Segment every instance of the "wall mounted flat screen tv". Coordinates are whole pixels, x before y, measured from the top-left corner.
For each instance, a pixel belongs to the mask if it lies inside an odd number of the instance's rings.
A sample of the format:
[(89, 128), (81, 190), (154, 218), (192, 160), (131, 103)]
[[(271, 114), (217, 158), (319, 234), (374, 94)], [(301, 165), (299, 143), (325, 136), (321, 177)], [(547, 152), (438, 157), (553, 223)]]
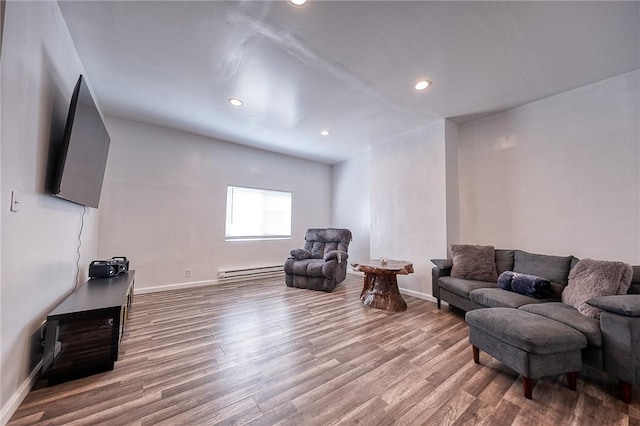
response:
[(74, 90), (69, 108), (56, 176), (53, 187), (53, 195), (85, 206), (97, 208), (99, 203), (110, 143), (110, 138), (95, 102), (82, 75), (80, 75)]

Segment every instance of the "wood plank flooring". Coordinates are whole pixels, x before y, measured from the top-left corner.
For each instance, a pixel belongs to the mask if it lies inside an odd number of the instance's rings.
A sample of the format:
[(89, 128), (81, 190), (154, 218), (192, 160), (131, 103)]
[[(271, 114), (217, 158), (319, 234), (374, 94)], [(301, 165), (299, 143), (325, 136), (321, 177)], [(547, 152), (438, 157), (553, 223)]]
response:
[(532, 401), (523, 398), (521, 378), (498, 361), (481, 352), (481, 365), (474, 364), (462, 312), (447, 308), (438, 311), (434, 303), (405, 296), (409, 310), (398, 314), (363, 306), (359, 298), (363, 283), (360, 277), (350, 275), (331, 294), (285, 287), (284, 278), (172, 291), (136, 296), (118, 361), (113, 371), (30, 392), (10, 421), (9, 425), (245, 425), (322, 425), (345, 424), (384, 425), (539, 425), (640, 425), (640, 393), (636, 387), (632, 405), (617, 400), (617, 387), (598, 379), (579, 376), (577, 393), (567, 389), (564, 376), (545, 378), (535, 382)]

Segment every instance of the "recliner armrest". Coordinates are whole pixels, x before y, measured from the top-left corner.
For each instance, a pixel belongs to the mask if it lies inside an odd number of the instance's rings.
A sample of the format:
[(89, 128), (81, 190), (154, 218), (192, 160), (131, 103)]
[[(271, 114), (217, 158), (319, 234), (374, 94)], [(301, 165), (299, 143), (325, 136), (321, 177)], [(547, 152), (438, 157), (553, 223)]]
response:
[(309, 259), (313, 256), (312, 255), (310, 251), (306, 249), (295, 249), (291, 250), (290, 255), (297, 260), (302, 260)]
[(603, 296), (590, 299), (586, 302), (590, 305), (608, 312), (624, 316), (633, 317), (640, 317), (640, 295), (632, 294), (627, 294), (625, 295)]
[(331, 250), (324, 255), (323, 260), (326, 262), (332, 260), (337, 260), (339, 264), (340, 263), (348, 258), (348, 253), (340, 250)]

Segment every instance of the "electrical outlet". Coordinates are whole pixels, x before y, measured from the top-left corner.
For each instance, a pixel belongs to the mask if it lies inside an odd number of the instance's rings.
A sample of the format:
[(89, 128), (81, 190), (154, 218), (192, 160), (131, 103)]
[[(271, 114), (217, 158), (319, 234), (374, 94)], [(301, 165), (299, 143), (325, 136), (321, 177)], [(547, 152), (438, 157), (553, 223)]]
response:
[(10, 211), (13, 212), (18, 212), (18, 206), (20, 203), (18, 199), (18, 195), (17, 191), (13, 190), (12, 192), (11, 190), (11, 196)]
[(186, 269), (185, 272), (185, 276), (186, 278), (190, 278), (192, 275), (192, 270), (190, 269)]

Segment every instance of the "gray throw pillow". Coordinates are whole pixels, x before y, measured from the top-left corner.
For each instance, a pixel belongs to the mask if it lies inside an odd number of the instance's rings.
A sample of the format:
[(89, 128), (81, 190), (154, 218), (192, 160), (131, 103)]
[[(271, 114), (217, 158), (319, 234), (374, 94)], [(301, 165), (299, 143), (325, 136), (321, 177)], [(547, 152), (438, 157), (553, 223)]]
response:
[(551, 283), (546, 279), (532, 275), (522, 274), (510, 271), (506, 271), (499, 275), (497, 283), (499, 288), (527, 296), (540, 299), (549, 298), (551, 295)]
[(583, 259), (572, 269), (569, 278), (569, 282), (562, 295), (562, 301), (567, 304), (575, 308), (584, 315), (590, 317), (597, 319), (600, 317), (601, 310), (586, 303), (589, 299), (601, 296), (609, 296), (626, 294), (631, 282), (633, 271), (631, 265), (622, 262), (608, 261), (602, 261), (590, 259)]
[(456, 278), (492, 282), (497, 282), (497, 273), (495, 259), (495, 248), (492, 246), (468, 245), (459, 245), (453, 244), (451, 247), (451, 252), (453, 259), (453, 264), (451, 272), (451, 277)]

